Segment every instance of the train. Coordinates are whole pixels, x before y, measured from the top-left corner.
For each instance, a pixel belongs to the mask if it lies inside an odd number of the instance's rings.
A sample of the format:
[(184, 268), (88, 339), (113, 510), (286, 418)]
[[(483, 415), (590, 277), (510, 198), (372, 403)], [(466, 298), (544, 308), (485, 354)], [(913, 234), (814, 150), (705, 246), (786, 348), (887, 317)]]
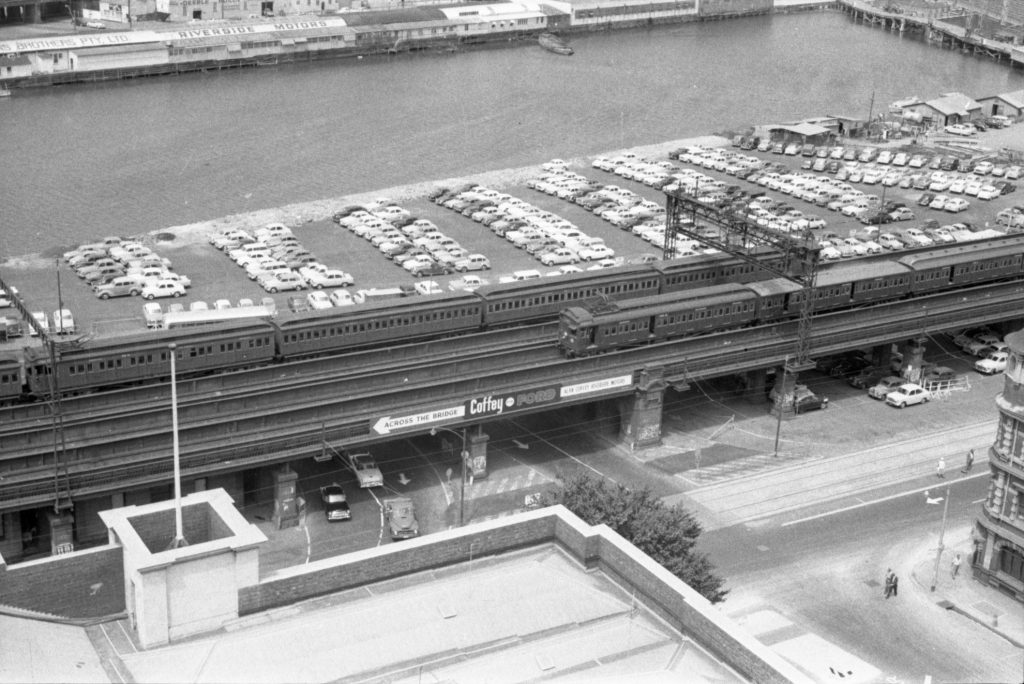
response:
[[(785, 278), (771, 278), (755, 282), (715, 284), (689, 290), (661, 293), (594, 310), (581, 306), (566, 307), (559, 315), (558, 346), (567, 358), (582, 357), (699, 334), (748, 326), (768, 324), (800, 316), (806, 295), (804, 288)], [(965, 243), (911, 253), (889, 260), (855, 260), (836, 263), (820, 271), (816, 283), (812, 308), (814, 312), (837, 311), (1004, 280), (1024, 278), (1024, 240), (1024, 236), (996, 242)]]
[(46, 400), (55, 392), (71, 395), (161, 381), (169, 377), (169, 343), (176, 344), (176, 374), (182, 378), (390, 345), (546, 321), (554, 322), (565, 307), (601, 300), (620, 301), (726, 282), (748, 282), (770, 277), (770, 269), (782, 267), (781, 255), (768, 249), (754, 253), (754, 263), (722, 253), (687, 257), (664, 262), (631, 265), (529, 281), (487, 285), (475, 291), (407, 298), (297, 315), (285, 314), (279, 319), (262, 319), (172, 330), (147, 331), (127, 335), (55, 342), (52, 359), (47, 345), (27, 347), (19, 355), (0, 356), (0, 403)]
[[(25, 347), (20, 354), (0, 356), (0, 403), (45, 400), (55, 391), (63, 395), (88, 393), (166, 380), (169, 376), (169, 343), (175, 343), (177, 376), (186, 378), (321, 356), (542, 322), (559, 321), (558, 346), (567, 357), (584, 356), (622, 347), (798, 316), (803, 289), (771, 271), (783, 268), (783, 255), (767, 249), (753, 252), (751, 261), (723, 253), (702, 254), (661, 262), (629, 265), (550, 278), (485, 286), (473, 292), (407, 298), (270, 319), (173, 330), (149, 331), (128, 335), (55, 342), (52, 357), (47, 346)], [(1024, 235), (926, 250), (883, 259), (862, 259), (823, 265), (818, 275), (814, 311), (822, 312), (1024, 276)]]

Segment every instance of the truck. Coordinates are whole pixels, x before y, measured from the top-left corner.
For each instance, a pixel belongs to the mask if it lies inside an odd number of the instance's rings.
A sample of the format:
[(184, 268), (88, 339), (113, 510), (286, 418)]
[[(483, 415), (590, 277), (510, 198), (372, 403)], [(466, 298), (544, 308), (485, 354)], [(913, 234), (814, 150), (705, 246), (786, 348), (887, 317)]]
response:
[(392, 539), (395, 541), (412, 538), (418, 536), (418, 523), (416, 519), (412, 500), (406, 497), (383, 498), (382, 503)]

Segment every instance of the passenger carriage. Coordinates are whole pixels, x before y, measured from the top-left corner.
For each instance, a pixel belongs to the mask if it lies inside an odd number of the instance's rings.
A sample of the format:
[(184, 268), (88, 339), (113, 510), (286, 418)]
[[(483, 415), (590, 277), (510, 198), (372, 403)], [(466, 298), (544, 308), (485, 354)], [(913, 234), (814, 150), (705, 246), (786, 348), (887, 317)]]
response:
[(532, 319), (553, 319), (564, 309), (603, 297), (618, 300), (630, 299), (658, 294), (661, 286), (661, 275), (649, 265), (633, 265), (598, 271), (590, 271), (562, 276), (481, 287), (474, 292), (484, 303), (483, 322), (486, 327), (496, 327), (513, 323), (527, 322)]
[[(862, 260), (855, 260), (836, 264), (818, 272), (815, 289), (813, 311), (837, 310), (849, 307), (901, 298), (910, 293), (912, 271), (898, 262)], [(799, 315), (805, 295), (802, 289), (789, 295), (787, 313), (791, 316)]]
[(479, 330), (483, 309), (483, 301), (470, 293), (400, 298), (371, 305), (360, 305), (338, 309), (325, 310), (278, 322), (279, 334), (278, 343), (280, 355), (285, 358), (297, 358), (338, 351)]
[[(652, 266), (661, 273), (662, 281), (661, 292), (666, 293), (689, 288), (696, 288), (723, 283), (744, 283), (772, 277), (774, 274), (743, 259), (722, 252), (718, 253), (694, 255), (657, 263)], [(782, 256), (777, 252), (765, 249), (755, 253), (754, 258), (768, 266), (778, 269), (782, 269)]]
[(801, 285), (791, 280), (779, 277), (773, 279), (756, 282), (747, 283), (746, 287), (760, 297), (756, 319), (758, 323), (770, 323), (786, 317), (786, 311), (790, 295), (803, 289)]
[(0, 404), (7, 404), (17, 400), (23, 394), (24, 382), (22, 363), (16, 354), (4, 353), (0, 355)]
[(925, 293), (963, 285), (996, 281), (1004, 278), (1019, 277), (1024, 273), (1024, 235), (1017, 238), (995, 242), (966, 243), (903, 256), (899, 261), (914, 270), (914, 293)]
[(560, 318), (559, 345), (567, 356), (584, 356), (614, 349), (718, 329), (727, 329), (747, 324), (756, 318), (758, 295), (743, 285), (735, 284), (725, 284), (629, 300), (602, 312), (592, 312), (582, 307), (571, 307), (562, 312)]
[[(154, 331), (99, 340), (56, 343), (57, 384), (62, 394), (136, 384), (170, 376), (169, 344), (176, 344), (176, 372), (182, 376), (222, 371), (267, 364), (274, 360), (275, 352), (274, 327), (264, 322), (224, 323), (215, 327)], [(44, 398), (50, 394), (50, 357), (46, 347), (29, 347), (24, 350), (27, 381), (32, 392)]]

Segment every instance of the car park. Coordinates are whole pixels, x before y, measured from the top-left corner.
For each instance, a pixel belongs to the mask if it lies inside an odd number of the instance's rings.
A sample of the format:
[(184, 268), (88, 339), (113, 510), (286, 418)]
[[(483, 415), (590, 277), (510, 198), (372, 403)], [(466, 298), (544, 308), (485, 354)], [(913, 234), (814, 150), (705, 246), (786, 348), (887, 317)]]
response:
[(347, 520), (351, 520), (351, 510), (345, 493), (341, 485), (335, 483), (320, 487), (321, 498), (324, 508), (326, 519), (330, 522)]
[(927, 403), (931, 398), (931, 393), (921, 386), (914, 383), (904, 383), (890, 393), (886, 397), (886, 403), (897, 408), (904, 408), (911, 405)]
[(1007, 351), (1000, 351), (992, 350), (985, 357), (975, 362), (974, 367), (978, 372), (985, 374), (993, 374), (1005, 371), (1007, 364), (1009, 355)]

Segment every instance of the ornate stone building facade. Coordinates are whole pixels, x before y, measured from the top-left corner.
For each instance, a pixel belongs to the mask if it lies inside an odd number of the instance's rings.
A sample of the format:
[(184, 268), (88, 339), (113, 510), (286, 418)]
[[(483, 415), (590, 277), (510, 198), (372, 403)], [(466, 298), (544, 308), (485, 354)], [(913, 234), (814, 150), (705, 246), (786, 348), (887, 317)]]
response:
[(997, 397), (996, 402), (999, 412), (999, 422), (994, 443), (990, 448), (989, 459), (991, 478), (987, 497), (975, 526), (975, 549), (972, 561), (974, 576), (980, 580), (994, 586), (1024, 602), (1024, 330), (1006, 336), (1009, 354), (1003, 393)]

